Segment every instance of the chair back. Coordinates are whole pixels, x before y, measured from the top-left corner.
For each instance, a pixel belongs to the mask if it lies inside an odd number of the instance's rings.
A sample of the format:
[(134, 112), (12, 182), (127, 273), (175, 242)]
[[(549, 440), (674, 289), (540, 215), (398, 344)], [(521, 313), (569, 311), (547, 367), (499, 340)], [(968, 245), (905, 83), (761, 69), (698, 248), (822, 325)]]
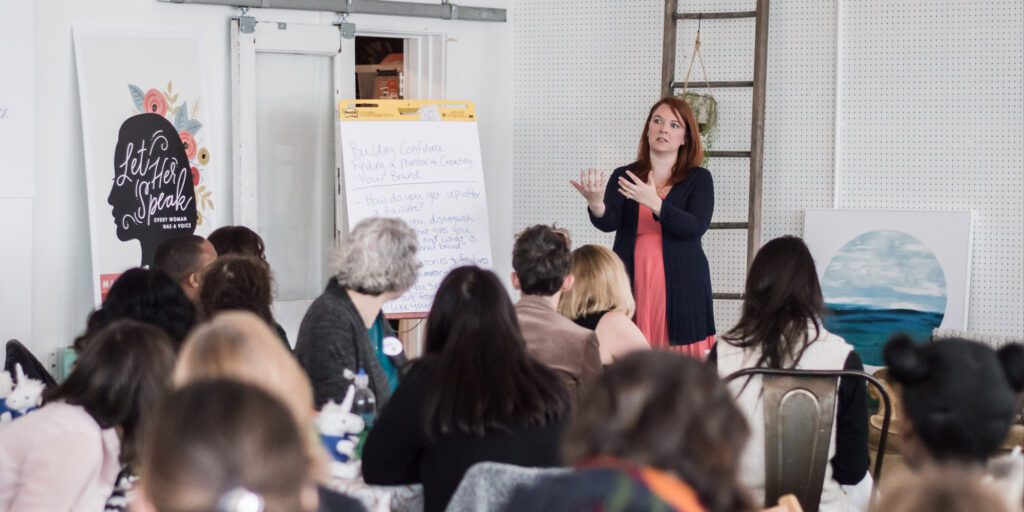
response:
[(775, 503), (785, 494), (795, 495), (806, 512), (818, 512), (824, 481), (835, 414), (839, 377), (853, 378), (866, 381), (876, 388), (882, 398), (884, 407), (883, 434), (875, 459), (874, 482), (879, 482), (885, 447), (885, 437), (889, 429), (891, 410), (888, 393), (876, 379), (863, 372), (847, 370), (828, 371), (824, 370), (786, 370), (759, 368), (749, 368), (733, 373), (725, 378), (726, 383), (742, 377), (762, 376), (765, 437), (765, 503)]
[(572, 470), (565, 468), (545, 468), (523, 467), (509, 464), (493, 462), (479, 462), (470, 467), (465, 474), (448, 505), (446, 511), (451, 512), (474, 511), (480, 512), (501, 511), (510, 500), (515, 490), (521, 486), (531, 486), (541, 477), (566, 474)]
[(18, 341), (12, 339), (7, 342), (6, 347), (6, 359), (4, 365), (4, 370), (8, 371), (12, 376), (16, 373), (14, 369), (16, 364), (20, 364), (25, 377), (41, 381), (48, 387), (56, 386), (57, 384), (55, 380), (40, 361), (34, 356), (28, 348)]

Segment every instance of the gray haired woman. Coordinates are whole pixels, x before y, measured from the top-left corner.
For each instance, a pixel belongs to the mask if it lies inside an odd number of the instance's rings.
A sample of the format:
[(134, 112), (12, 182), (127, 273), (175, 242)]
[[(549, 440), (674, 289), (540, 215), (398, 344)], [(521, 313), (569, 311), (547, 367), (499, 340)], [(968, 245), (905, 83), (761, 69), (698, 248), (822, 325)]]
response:
[(385, 303), (399, 297), (415, 283), (420, 265), (416, 258), (418, 242), (415, 231), (402, 220), (394, 218), (369, 218), (362, 221), (337, 245), (331, 256), (334, 275), (329, 281), (324, 292), (312, 303), (301, 323), (295, 348), (296, 357), (309, 376), (313, 387), (317, 410), (330, 400), (341, 402), (349, 383), (344, 374), (345, 369), (356, 371), (361, 367), (368, 374), (370, 387), (377, 397), (378, 407), (383, 406), (397, 384), (398, 372), (404, 362), (402, 355), (386, 354), (381, 345), (385, 337), (392, 333), (380, 310)]

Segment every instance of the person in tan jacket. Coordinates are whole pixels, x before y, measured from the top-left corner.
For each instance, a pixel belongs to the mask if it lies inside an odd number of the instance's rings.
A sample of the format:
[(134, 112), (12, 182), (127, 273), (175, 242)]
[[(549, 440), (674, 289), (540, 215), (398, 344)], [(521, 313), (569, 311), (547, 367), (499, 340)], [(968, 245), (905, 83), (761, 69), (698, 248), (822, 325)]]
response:
[(570, 243), (568, 233), (542, 225), (535, 225), (520, 232), (513, 249), (513, 286), (523, 294), (515, 308), (529, 354), (558, 373), (567, 387), (573, 409), (579, 401), (581, 393), (599, 376), (602, 368), (598, 340), (595, 332), (580, 326), (560, 314), (557, 309), (561, 294), (571, 288), (574, 281), (570, 271), (571, 262)]

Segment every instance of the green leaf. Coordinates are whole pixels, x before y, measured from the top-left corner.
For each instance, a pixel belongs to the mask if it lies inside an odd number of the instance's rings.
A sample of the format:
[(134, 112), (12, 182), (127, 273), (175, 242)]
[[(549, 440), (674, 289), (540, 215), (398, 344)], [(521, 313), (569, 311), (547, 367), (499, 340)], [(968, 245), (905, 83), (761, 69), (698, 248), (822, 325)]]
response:
[(136, 109), (142, 112), (146, 111), (144, 103), (144, 94), (139, 87), (129, 84), (128, 86)]

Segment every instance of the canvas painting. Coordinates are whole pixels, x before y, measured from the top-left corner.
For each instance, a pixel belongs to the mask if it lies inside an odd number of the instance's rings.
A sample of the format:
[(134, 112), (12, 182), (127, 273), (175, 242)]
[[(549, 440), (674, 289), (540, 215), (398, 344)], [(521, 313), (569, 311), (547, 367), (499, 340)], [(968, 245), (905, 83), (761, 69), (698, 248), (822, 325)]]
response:
[(853, 345), (866, 366), (883, 366), (882, 350), (886, 341), (895, 332), (905, 332), (918, 341), (927, 341), (935, 328), (966, 329), (969, 286), (971, 243), (971, 212), (947, 212), (807, 210), (804, 237), (814, 257), (827, 309), (825, 324), (827, 329)]
[(74, 26), (74, 35), (86, 168), (86, 191), (88, 200), (95, 303), (99, 304), (114, 280), (127, 268), (150, 265), (157, 247), (166, 239), (196, 233), (206, 235), (215, 206), (213, 199), (215, 167), (221, 164), (220, 156), (212, 153), (211, 131), (205, 124), (210, 106), (203, 73), (200, 33), (189, 29), (179, 30)]

